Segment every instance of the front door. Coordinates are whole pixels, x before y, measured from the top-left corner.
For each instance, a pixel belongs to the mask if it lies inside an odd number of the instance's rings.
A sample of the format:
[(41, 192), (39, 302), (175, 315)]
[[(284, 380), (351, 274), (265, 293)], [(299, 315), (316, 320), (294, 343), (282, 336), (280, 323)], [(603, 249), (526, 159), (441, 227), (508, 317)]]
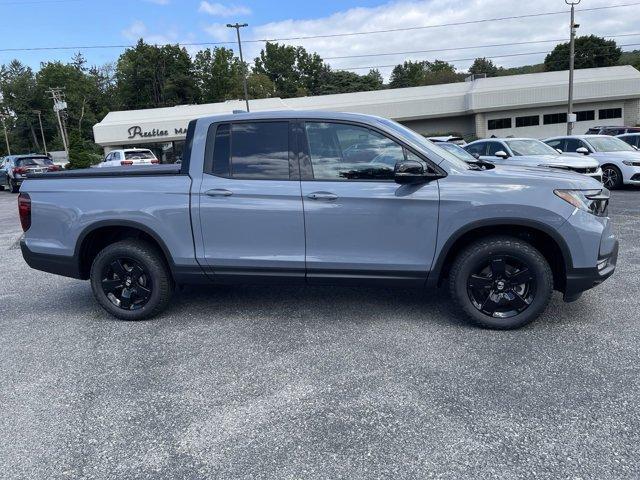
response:
[(305, 255), (304, 221), (297, 162), (291, 149), (289, 121), (256, 121), (218, 124), (211, 127), (207, 144), (205, 171), (199, 193), (200, 219), (204, 254), (216, 280), (227, 281), (242, 281), (276, 277), (304, 281)]
[(300, 127), (301, 173), (301, 188), (305, 214), (307, 279), (311, 283), (333, 283), (340, 279), (359, 283), (366, 280), (398, 281), (409, 284), (421, 285), (425, 280), (433, 262), (437, 232), (439, 194), (437, 181), (418, 185), (400, 185), (394, 182), (393, 172), (396, 162), (406, 159), (425, 161), (383, 133), (364, 126), (335, 122), (307, 121)]

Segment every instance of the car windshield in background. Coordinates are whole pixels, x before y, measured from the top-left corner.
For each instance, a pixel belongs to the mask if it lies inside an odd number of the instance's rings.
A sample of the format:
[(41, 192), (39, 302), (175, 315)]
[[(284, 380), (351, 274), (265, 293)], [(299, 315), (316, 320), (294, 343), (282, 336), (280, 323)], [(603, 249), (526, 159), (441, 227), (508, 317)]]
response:
[(516, 156), (527, 156), (550, 155), (558, 155), (558, 152), (554, 149), (541, 141), (530, 139), (522, 140), (508, 140), (506, 143)]
[(47, 166), (52, 165), (53, 162), (48, 158), (44, 157), (34, 157), (30, 158), (22, 158), (16, 159), (16, 167)]
[(476, 158), (458, 145), (452, 143), (440, 142), (435, 145), (449, 152), (454, 155), (458, 158), (466, 162), (477, 162)]
[(631, 146), (625, 142), (617, 138), (613, 137), (593, 137), (587, 139), (590, 144), (596, 152), (617, 152), (628, 151), (635, 152), (636, 150)]
[(130, 160), (140, 159), (143, 160), (150, 159), (154, 159), (156, 158), (154, 154), (150, 151), (125, 151), (125, 159)]
[(380, 122), (387, 126), (406, 138), (411, 140), (424, 147), (428, 151), (434, 152), (458, 168), (468, 170), (474, 169), (469, 164), (444, 149), (436, 149), (437, 143), (434, 143), (412, 130), (392, 120), (380, 118)]

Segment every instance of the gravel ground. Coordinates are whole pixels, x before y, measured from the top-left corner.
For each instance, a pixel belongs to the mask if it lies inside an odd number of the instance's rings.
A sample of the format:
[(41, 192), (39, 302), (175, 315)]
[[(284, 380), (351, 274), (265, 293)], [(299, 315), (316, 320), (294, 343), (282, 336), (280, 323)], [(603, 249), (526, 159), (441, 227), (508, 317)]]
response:
[(129, 323), (113, 320), (94, 303), (88, 283), (33, 271), (26, 266), (16, 245), (20, 234), (14, 195), (0, 191), (0, 475), (3, 479), (112, 478), (247, 478), (531, 478), (614, 479), (640, 478), (640, 189), (615, 192), (611, 209), (622, 246), (617, 274), (574, 304), (565, 304), (557, 294), (544, 317), (521, 331), (499, 332), (476, 329), (458, 318), (444, 291), (430, 294), (404, 290), (343, 288), (235, 287), (180, 293), (167, 313), (155, 321)]

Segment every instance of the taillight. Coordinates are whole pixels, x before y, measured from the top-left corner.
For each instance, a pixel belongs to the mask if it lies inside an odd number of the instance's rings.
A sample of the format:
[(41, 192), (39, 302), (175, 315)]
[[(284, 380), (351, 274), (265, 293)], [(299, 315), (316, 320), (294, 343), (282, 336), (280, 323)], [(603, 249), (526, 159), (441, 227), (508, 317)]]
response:
[(151, 164), (159, 164), (159, 160), (157, 159), (152, 159), (151, 162)]
[(61, 167), (57, 165), (52, 165), (48, 167), (48, 171), (52, 172), (55, 171), (60, 171), (61, 169)]
[(14, 176), (16, 174), (25, 174), (27, 173), (27, 169), (23, 167), (17, 167), (13, 169)]
[(133, 165), (133, 161), (129, 160), (123, 160), (120, 162), (121, 166), (132, 165)]
[(30, 227), (31, 225), (31, 200), (29, 194), (25, 193), (20, 193), (18, 197), (18, 203), (19, 215), (22, 228), (25, 233)]

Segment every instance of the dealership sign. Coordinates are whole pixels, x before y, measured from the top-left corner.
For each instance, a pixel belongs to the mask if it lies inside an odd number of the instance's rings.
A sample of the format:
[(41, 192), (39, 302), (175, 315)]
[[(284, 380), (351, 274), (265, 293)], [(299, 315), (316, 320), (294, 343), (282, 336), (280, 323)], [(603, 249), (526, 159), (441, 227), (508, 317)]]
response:
[[(128, 139), (145, 138), (156, 138), (168, 136), (170, 135), (169, 130), (163, 129), (159, 129), (155, 128), (151, 130), (143, 130), (141, 126), (133, 126), (128, 129)], [(187, 132), (187, 128), (182, 127), (178, 128), (173, 128), (174, 136), (185, 136)]]

